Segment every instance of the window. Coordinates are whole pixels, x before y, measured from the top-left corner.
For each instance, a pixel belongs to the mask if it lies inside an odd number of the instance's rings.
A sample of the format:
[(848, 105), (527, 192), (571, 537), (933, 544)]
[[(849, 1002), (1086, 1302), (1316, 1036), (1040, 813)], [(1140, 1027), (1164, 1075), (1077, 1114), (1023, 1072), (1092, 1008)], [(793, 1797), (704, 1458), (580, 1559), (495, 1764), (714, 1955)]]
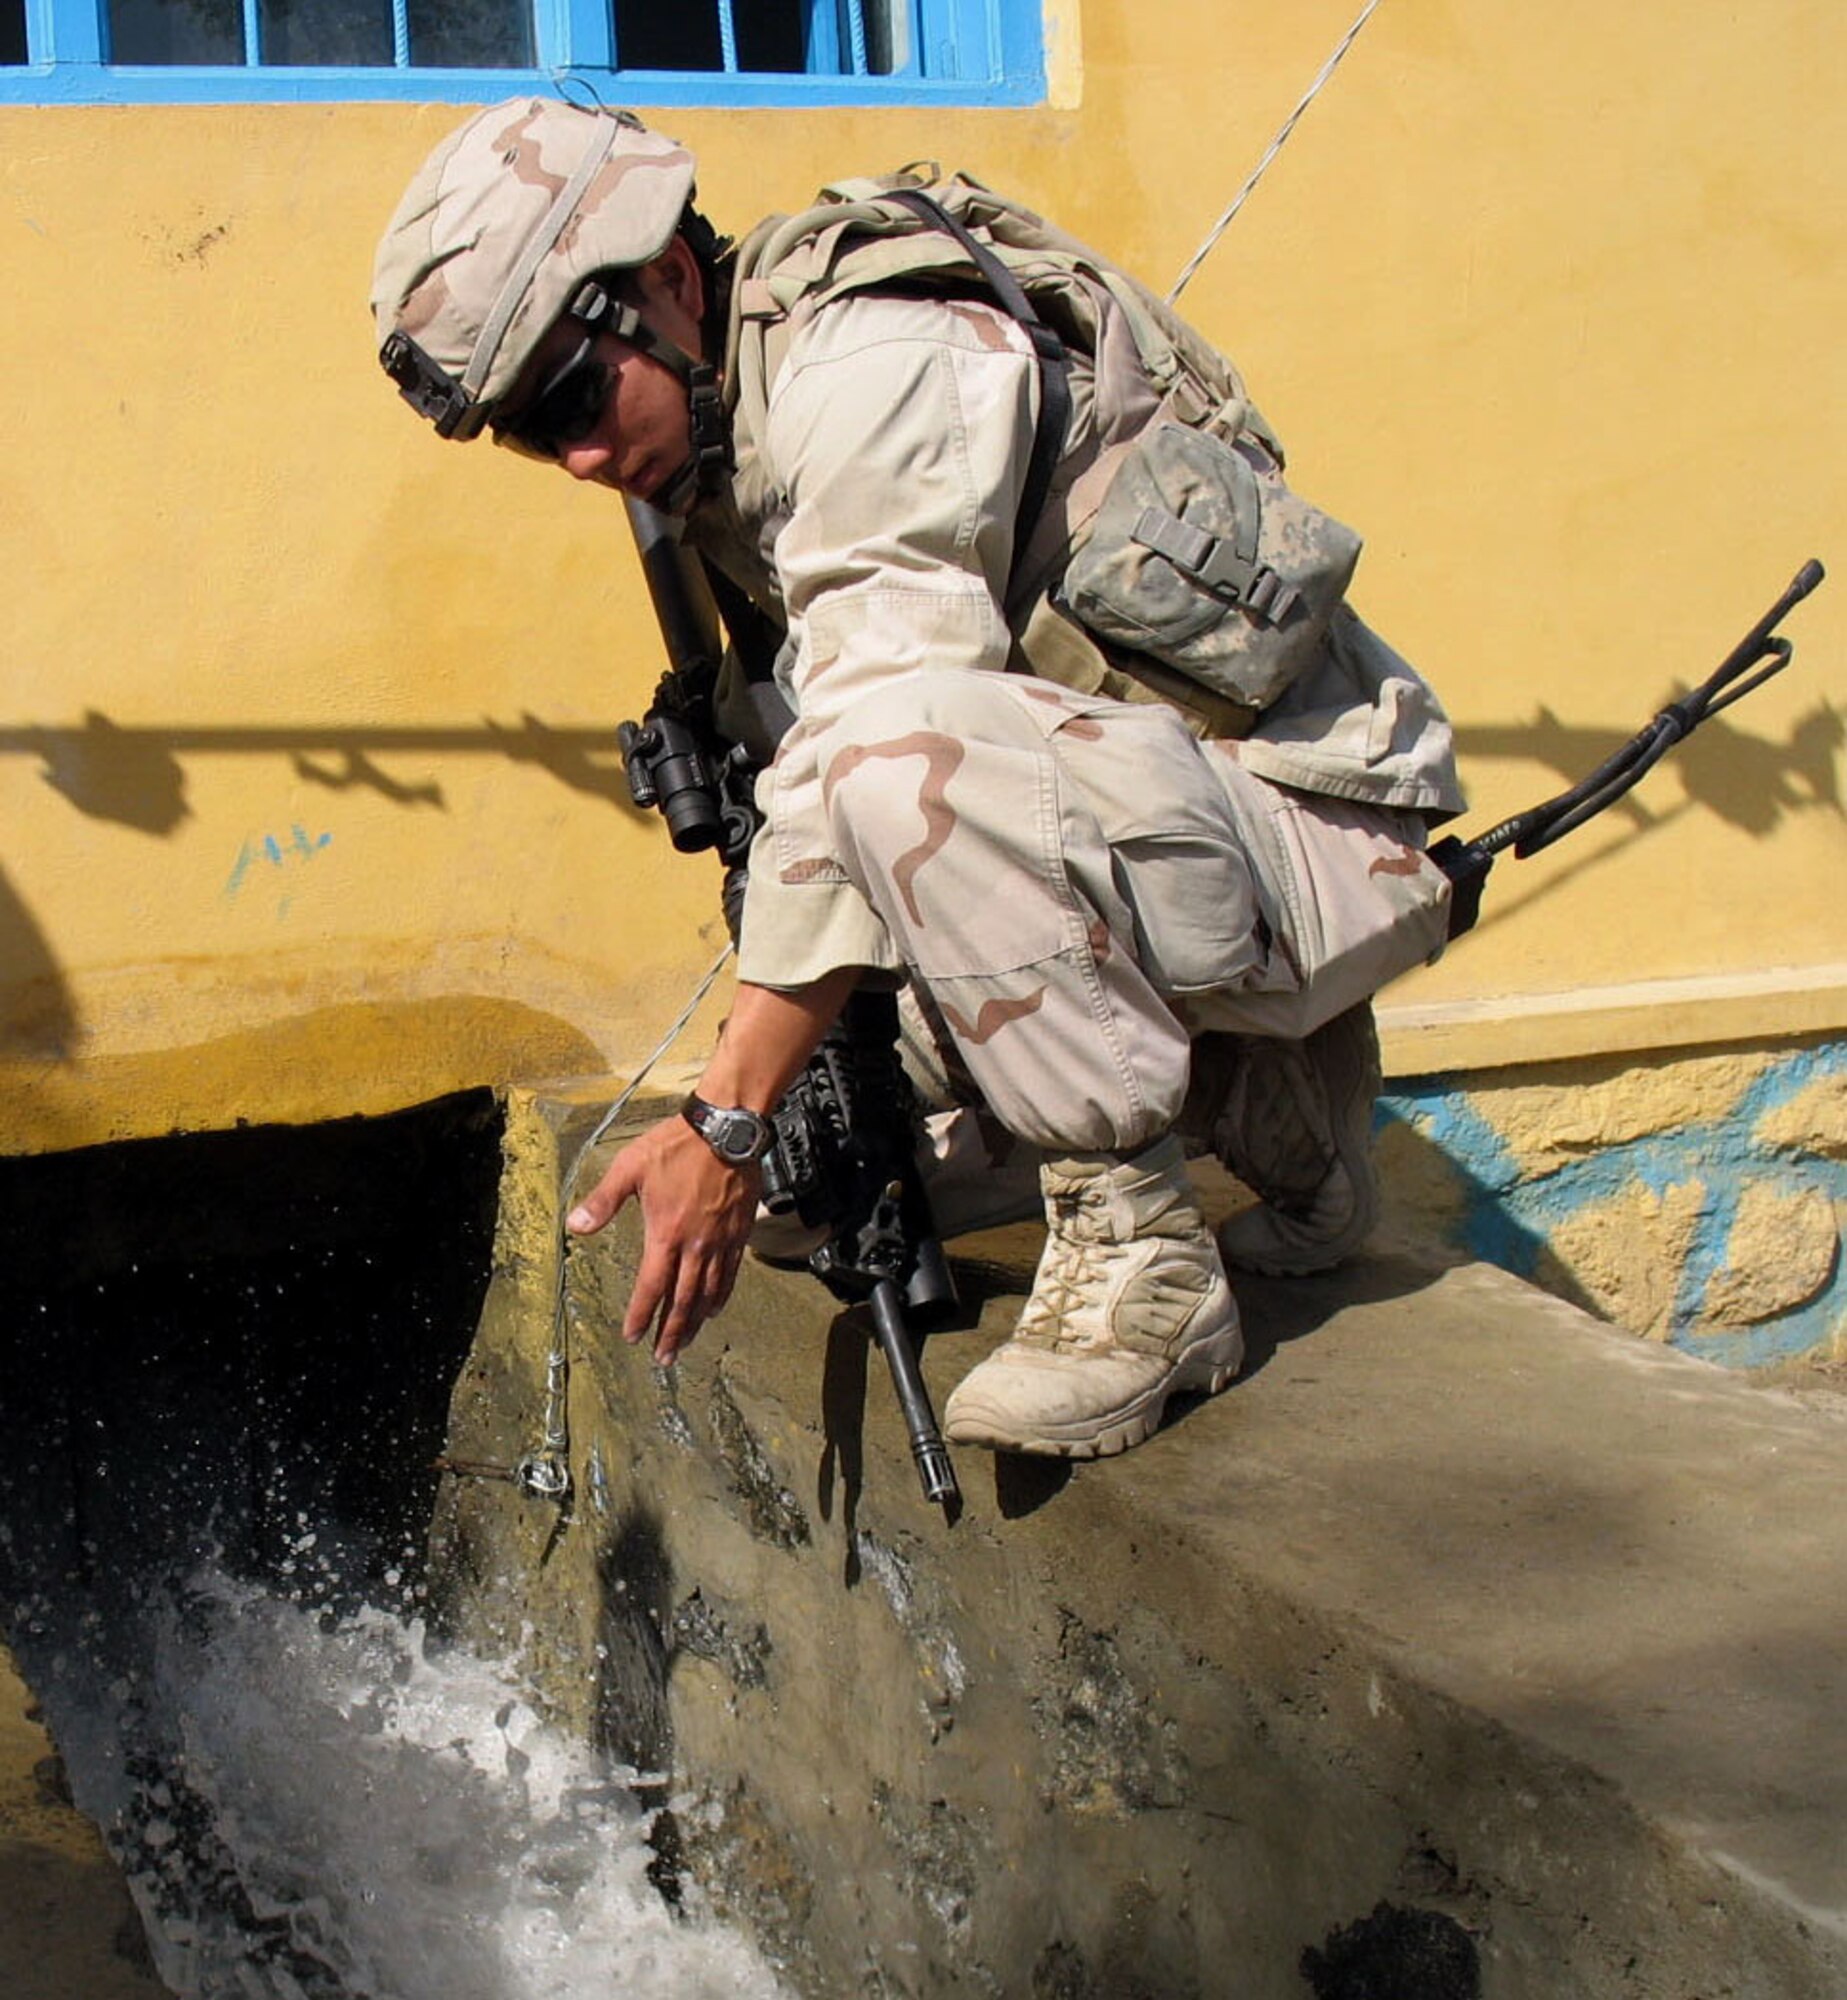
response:
[[(105, 0), (110, 62), (122, 66), (245, 66), (247, 36), (263, 67), (393, 68), (396, 63), (394, 9), (375, 0), (257, 0), (253, 10), (241, 0)], [(521, 0), (452, 0), (450, 5), (413, 0), (403, 8), (407, 68), (531, 68), (534, 62), (530, 16)]]
[(575, 74), (608, 102), (695, 103), (1031, 102), (1043, 94), (1042, 0), (0, 0), (0, 102), (192, 102), (312, 98), (483, 102)]

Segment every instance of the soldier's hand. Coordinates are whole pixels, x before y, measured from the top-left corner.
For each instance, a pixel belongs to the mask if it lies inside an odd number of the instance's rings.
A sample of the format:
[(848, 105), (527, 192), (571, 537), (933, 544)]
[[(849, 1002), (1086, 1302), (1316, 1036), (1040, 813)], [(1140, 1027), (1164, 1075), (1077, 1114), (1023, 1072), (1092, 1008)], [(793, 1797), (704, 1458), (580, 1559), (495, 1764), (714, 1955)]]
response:
[(632, 1197), (640, 1200), (644, 1237), (643, 1253), (621, 1333), (632, 1344), (654, 1330), (654, 1361), (666, 1366), (728, 1299), (756, 1216), (760, 1187), (759, 1169), (727, 1166), (678, 1115), (668, 1117), (618, 1154), (597, 1185), (568, 1216), (566, 1227), (575, 1235), (591, 1234), (605, 1226)]

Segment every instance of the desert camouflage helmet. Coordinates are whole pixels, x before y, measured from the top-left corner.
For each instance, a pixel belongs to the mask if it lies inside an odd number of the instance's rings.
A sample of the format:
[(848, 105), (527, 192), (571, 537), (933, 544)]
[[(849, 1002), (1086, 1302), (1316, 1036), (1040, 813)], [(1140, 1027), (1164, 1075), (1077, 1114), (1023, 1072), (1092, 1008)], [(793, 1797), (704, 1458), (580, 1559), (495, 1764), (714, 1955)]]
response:
[(477, 436), (547, 330), (577, 299), (591, 273), (645, 264), (666, 250), (693, 188), (694, 160), (682, 146), (648, 130), (629, 114), (534, 97), (505, 101), (479, 112), (438, 146), (411, 184), (387, 227), (376, 257), (371, 299), (383, 363), (408, 400), (448, 438)]

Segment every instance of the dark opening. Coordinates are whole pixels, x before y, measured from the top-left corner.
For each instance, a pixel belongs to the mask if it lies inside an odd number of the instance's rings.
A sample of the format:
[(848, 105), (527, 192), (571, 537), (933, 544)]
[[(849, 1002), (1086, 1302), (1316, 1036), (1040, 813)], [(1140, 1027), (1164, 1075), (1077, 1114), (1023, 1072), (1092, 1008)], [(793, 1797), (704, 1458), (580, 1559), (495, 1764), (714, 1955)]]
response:
[(102, 1829), (134, 1888), (165, 1977), (203, 1993), (258, 1992), (348, 2000), (355, 1989), (329, 1966), (316, 1923), (318, 1884), (293, 1889), (294, 1861), (246, 1879), (234, 1842), (235, 1809), (195, 1772), (182, 1680), (227, 1655), (234, 1623), (280, 1606), (325, 1632), (371, 1619), (407, 1628), (421, 1606), (425, 1543), (451, 1389), (472, 1339), (490, 1270), (501, 1122), (492, 1095), (480, 1091), (388, 1118), (178, 1137), (0, 1163), (0, 1626), (70, 1771), (70, 1795)]
[[(101, 1827), (133, 1887), (163, 1979), (186, 1993), (352, 2000), (370, 1992), (378, 1936), (402, 1915), (409, 1953), (434, 1912), (489, 1867), (516, 1877), (532, 1855), (532, 1910), (551, 1910), (568, 1936), (571, 1898), (610, 1838), (640, 1838), (635, 1814), (665, 1805), (665, 1794), (608, 1802), (604, 1784), (578, 1782), (562, 1815), (523, 1797), (515, 1736), (500, 1741), (507, 1777), (396, 1720), (455, 1714), (462, 1730), (480, 1726), (484, 1663), (448, 1676), (451, 1652), (426, 1597), (427, 1541), (452, 1395), (478, 1327), (492, 1271), (503, 1118), (484, 1090), (381, 1119), (175, 1137), (0, 1164), (0, 1624), (70, 1772), (70, 1796)], [(664, 1677), (642, 1631), (611, 1631), (639, 1698), (635, 1716), (606, 1718), (605, 1734), (656, 1751), (667, 1740)], [(665, 1587), (658, 1528), (641, 1521), (616, 1557), (656, 1603)], [(678, 1892), (672, 1815), (654, 1814), (647, 1871), (665, 1896)], [(506, 1682), (493, 1728), (511, 1731), (520, 1701)]]
[(112, 1592), (182, 1565), (209, 1544), (231, 1571), (267, 1583), (285, 1575), (305, 1517), (341, 1548), (341, 1562), (316, 1565), (324, 1590), (351, 1598), (416, 1589), (452, 1385), (473, 1336), (489, 1274), (499, 1166), (499, 1109), (484, 1090), (385, 1118), (174, 1137), (0, 1162), (0, 1264), (10, 1305), (0, 1332), (0, 1615), (11, 1628), (23, 1603), (63, 1588)]
[(26, 32), (24, 0), (0, 0), (0, 66), (21, 65), (29, 60)]
[(1299, 1967), (1316, 2000), (1481, 2000), (1480, 1955), (1473, 1938), (1456, 1919), (1440, 1911), (1396, 1906), (1380, 1901), (1369, 1915), (1332, 1933), (1321, 1948), (1305, 1948)]

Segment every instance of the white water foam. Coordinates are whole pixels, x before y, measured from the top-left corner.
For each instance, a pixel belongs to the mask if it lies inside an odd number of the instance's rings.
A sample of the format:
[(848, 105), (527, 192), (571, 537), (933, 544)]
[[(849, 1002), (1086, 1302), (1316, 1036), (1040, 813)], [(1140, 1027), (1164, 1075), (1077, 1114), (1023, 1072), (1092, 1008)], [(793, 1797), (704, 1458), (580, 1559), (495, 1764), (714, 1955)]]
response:
[(773, 2000), (785, 1991), (755, 1948), (700, 1909), (692, 1889), (676, 1912), (648, 1878), (650, 1820), (626, 1774), (546, 1725), (506, 1669), (432, 1643), (420, 1623), (369, 1607), (335, 1616), (205, 1567), (142, 1605), (147, 1622), (129, 1668), (96, 1675), (97, 1654), (73, 1631), (34, 1676), (68, 1763), (77, 1801), (111, 1835), (146, 1919), (160, 1976), (186, 2000), (602, 2000), (619, 1993), (683, 2000)]

